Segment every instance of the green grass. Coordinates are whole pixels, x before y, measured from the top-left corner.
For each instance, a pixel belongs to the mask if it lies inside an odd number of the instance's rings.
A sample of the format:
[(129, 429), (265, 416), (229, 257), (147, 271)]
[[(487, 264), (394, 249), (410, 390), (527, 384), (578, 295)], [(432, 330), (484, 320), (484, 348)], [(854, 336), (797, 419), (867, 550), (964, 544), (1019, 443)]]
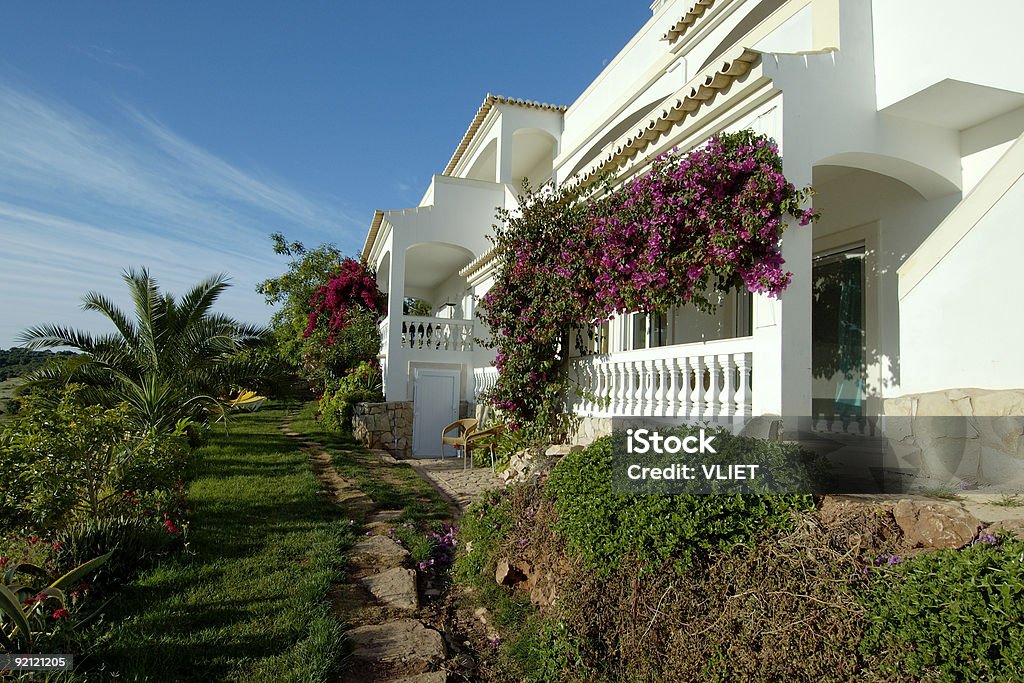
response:
[(145, 574), (119, 592), (89, 653), (90, 680), (107, 680), (116, 672), (125, 681), (325, 681), (338, 669), (343, 657), (342, 628), (332, 616), (327, 595), (330, 585), (344, 579), (344, 550), (352, 540), (344, 512), (319, 493), (320, 485), (297, 443), (277, 429), (285, 417), (284, 409), (270, 405), (258, 413), (232, 418), (230, 436), (215, 432), (209, 445), (200, 450), (197, 468), (187, 496), (192, 508), (189, 536), (190, 554), (178, 557)]
[(317, 441), (331, 456), (332, 462), (341, 475), (351, 481), (372, 499), (379, 510), (403, 510), (398, 522), (408, 522), (421, 528), (447, 519), (452, 515), (448, 505), (437, 491), (409, 466), (402, 464), (396, 465), (386, 464), (376, 455), (354, 442), (351, 435), (327, 430), (315, 419), (317, 403), (309, 403), (292, 422), (293, 429)]
[(1024, 507), (1024, 499), (1016, 495), (1012, 495), (1006, 494), (998, 500), (993, 502), (993, 505), (1004, 507), (1010, 507), (1014, 508), (1019, 507)]

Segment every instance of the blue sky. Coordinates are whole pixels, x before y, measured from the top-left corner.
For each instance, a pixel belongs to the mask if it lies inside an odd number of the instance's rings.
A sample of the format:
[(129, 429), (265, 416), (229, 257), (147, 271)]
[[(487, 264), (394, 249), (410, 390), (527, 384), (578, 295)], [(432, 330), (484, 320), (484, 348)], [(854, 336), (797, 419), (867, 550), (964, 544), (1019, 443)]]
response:
[(81, 3), (38, 1), (0, 7), (0, 349), (12, 345), (18, 332), (33, 324), (55, 322), (101, 331), (102, 320), (77, 308), (85, 291), (98, 289), (123, 303), (120, 271), (129, 266), (148, 266), (165, 288), (178, 292), (211, 273), (228, 272), (235, 283), (222, 300), (223, 311), (254, 323), (267, 320), (270, 311), (254, 291), (255, 283), (280, 272), (286, 263), (271, 252), (268, 234), (278, 230), (311, 246), (330, 240), (350, 254), (358, 252), (374, 210), (416, 205), (432, 173), (441, 172), (486, 92), (568, 105), (650, 16), (645, 0), (588, 3), (585, 13), (574, 3), (263, 2), (171, 3), (118, 1)]

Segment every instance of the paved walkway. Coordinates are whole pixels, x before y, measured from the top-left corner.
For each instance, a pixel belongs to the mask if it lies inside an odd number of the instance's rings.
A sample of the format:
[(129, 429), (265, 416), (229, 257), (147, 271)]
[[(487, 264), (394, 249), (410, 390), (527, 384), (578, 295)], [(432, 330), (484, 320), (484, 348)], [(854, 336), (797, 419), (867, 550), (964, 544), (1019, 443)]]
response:
[(458, 505), (460, 512), (465, 511), (470, 505), (478, 500), (486, 491), (501, 486), (500, 478), (492, 474), (489, 466), (477, 466), (464, 469), (462, 458), (426, 459), (411, 458), (406, 461), (419, 471), (427, 479)]

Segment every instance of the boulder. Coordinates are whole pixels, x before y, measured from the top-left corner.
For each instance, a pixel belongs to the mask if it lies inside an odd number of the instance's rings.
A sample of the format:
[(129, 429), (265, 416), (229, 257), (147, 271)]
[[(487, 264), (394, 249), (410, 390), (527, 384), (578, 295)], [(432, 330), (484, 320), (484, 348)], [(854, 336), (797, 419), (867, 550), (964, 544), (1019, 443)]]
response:
[(971, 514), (960, 508), (952, 505), (908, 500), (901, 500), (893, 507), (893, 514), (905, 537), (906, 544), (913, 548), (961, 548), (973, 540), (982, 526), (981, 522)]

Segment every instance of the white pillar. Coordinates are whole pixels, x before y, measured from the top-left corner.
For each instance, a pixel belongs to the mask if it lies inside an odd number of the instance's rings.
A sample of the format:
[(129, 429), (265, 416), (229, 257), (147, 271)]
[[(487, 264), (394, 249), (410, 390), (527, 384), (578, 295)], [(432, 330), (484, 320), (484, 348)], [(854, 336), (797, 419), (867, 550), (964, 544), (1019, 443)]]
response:
[[(780, 299), (774, 299), (761, 295), (755, 296), (753, 302), (754, 350), (752, 368), (752, 407), (754, 415), (773, 414), (788, 418), (809, 417), (811, 413), (811, 292), (812, 226), (801, 227), (792, 220), (782, 239), (782, 253), (785, 260), (784, 268), (792, 273), (792, 281)], [(792, 436), (807, 425), (786, 423), (783, 428)], [(787, 176), (798, 188), (807, 185), (807, 178)]]
[(404, 301), (405, 271), (405, 246), (398, 233), (399, 227), (392, 224), (392, 231), (390, 239), (391, 263), (388, 288), (388, 313), (389, 319), (386, 393), (385, 400), (390, 401), (408, 401), (408, 384), (406, 350), (402, 348), (402, 317)]

